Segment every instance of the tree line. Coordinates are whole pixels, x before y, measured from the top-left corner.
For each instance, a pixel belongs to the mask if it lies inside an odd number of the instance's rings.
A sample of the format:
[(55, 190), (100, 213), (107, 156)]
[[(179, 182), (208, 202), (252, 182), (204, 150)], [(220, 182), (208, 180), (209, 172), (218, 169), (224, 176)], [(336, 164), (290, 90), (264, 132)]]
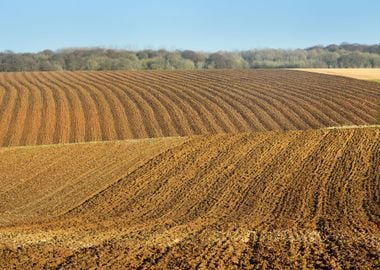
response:
[(163, 49), (159, 50), (144, 50), (136, 51), (99, 48), (68, 48), (55, 51), (47, 50), (36, 53), (16, 53), (9, 51), (0, 52), (0, 72), (21, 71), (55, 71), (68, 70), (72, 71), (81, 70), (166, 70), (189, 69), (217, 69), (272, 68), (371, 68), (380, 67), (380, 45), (366, 45), (345, 43), (340, 45), (316, 46), (304, 49), (257, 49), (241, 51), (221, 51), (212, 53), (187, 50), (168, 51)]

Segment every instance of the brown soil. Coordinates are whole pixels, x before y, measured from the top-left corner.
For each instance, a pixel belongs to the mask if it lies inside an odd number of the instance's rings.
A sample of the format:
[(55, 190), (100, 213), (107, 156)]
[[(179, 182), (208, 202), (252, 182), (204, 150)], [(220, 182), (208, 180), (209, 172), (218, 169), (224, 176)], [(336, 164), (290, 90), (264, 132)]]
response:
[(202, 71), (102, 72), (48, 72), (0, 73), (0, 146), (36, 145), (74, 142), (191, 135), (230, 132), (289, 130), (301, 130), (331, 126), (375, 124), (379, 101), (380, 85), (352, 79), (291, 70), (207, 70)]
[[(4, 268), (74, 268), (199, 269), (231, 268), (276, 269), (292, 268), (345, 269), (374, 269), (380, 267), (380, 128), (373, 127), (357, 129), (326, 129), (303, 131), (245, 133), (193, 137), (182, 139), (161, 139), (166, 148), (158, 151), (156, 141), (147, 140), (139, 142), (139, 148), (130, 148), (130, 142), (111, 143), (105, 147), (103, 143), (17, 148), (1, 151), (0, 184), (5, 187), (0, 194), (2, 202), (0, 219), (0, 265)], [(83, 178), (75, 180), (69, 170), (73, 166), (82, 171), (73, 175), (107, 175), (107, 181)], [(73, 191), (77, 184), (82, 192), (71, 192), (66, 188), (59, 189), (54, 181), (72, 186)], [(138, 166), (128, 165), (134, 154), (140, 161)], [(35, 188), (28, 193), (26, 181)], [(102, 159), (103, 155), (112, 160), (108, 164)], [(135, 153), (147, 148), (148, 154)], [(83, 181), (90, 181), (90, 185), (83, 185)], [(56, 177), (50, 179), (53, 171)], [(49, 198), (40, 195), (45, 193)]]

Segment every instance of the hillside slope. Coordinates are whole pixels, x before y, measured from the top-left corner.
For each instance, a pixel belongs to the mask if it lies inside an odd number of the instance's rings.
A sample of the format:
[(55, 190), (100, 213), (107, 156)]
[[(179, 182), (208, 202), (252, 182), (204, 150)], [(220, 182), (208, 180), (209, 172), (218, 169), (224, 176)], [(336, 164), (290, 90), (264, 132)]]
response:
[[(0, 231), (0, 263), (7, 267), (44, 266), (70, 268), (90, 267), (165, 268), (175, 269), (194, 268), (209, 269), (219, 267), (239, 268), (249, 266), (258, 269), (267, 267), (276, 268), (365, 268), (372, 269), (379, 266), (380, 242), (380, 128), (328, 129), (303, 131), (245, 133), (194, 137), (166, 150), (140, 165), (92, 196), (83, 196), (87, 199), (75, 207), (62, 209), (57, 217), (46, 221), (37, 216), (16, 226), (3, 225)], [(100, 174), (105, 170), (102, 162), (94, 162), (93, 175)], [(53, 212), (54, 206), (46, 204), (39, 211)], [(121, 154), (113, 149), (115, 158)], [(45, 185), (41, 181), (39, 188), (44, 189)], [(8, 211), (2, 206), (3, 213)]]
[(290, 70), (208, 70), (202, 71), (110, 72), (48, 72), (0, 73), (0, 146), (33, 145), (59, 143), (171, 136), (184, 136), (198, 134), (213, 134), (223, 132), (234, 132), (317, 128), (331, 126), (375, 123), (380, 100), (380, 85), (352, 79)]
[(148, 160), (170, 148), (185, 142), (187, 138), (174, 137), (172, 138), (164, 138), (107, 142), (100, 142), (60, 145), (55, 145), (24, 147), (0, 148), (0, 224), (14, 224), (18, 222), (57, 216), (82, 203), (87, 199), (110, 186), (117, 181), (143, 164)]

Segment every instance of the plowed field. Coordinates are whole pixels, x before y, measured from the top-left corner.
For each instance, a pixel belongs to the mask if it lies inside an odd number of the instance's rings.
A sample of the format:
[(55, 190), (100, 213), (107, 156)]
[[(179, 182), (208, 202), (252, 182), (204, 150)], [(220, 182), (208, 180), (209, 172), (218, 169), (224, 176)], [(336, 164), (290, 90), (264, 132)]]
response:
[[(99, 143), (35, 147), (19, 147), (1, 150), (0, 185), (6, 188), (1, 190), (0, 197), (6, 204), (0, 208), (0, 265), (4, 268), (76, 268), (203, 269), (226, 268), (282, 269), (286, 268), (355, 269), (374, 269), (380, 267), (380, 128), (326, 129), (303, 131), (240, 133), (140, 141), (136, 142)], [(76, 179), (68, 168), (79, 170)], [(91, 177), (104, 174), (106, 178), (96, 180)], [(139, 160), (139, 165), (130, 165), (134, 158)], [(29, 195), (26, 191), (28, 185), (33, 187)], [(156, 149), (159, 144), (165, 145), (164, 149)], [(87, 192), (73, 192), (77, 188)], [(140, 149), (145, 149), (146, 153), (139, 153)], [(53, 195), (45, 197), (40, 194)]]
[(164, 138), (124, 141), (84, 143), (79, 144), (57, 145), (33, 147), (22, 147), (0, 148), (0, 202), (0, 219), (2, 223), (14, 224), (21, 221), (25, 222), (38, 218), (52, 217), (63, 213), (69, 209), (81, 204), (89, 198), (108, 187), (130, 172), (134, 170), (151, 158), (160, 153), (185, 141), (187, 138)]
[(380, 97), (380, 85), (352, 79), (291, 70), (210, 70), (206, 71), (113, 72), (50, 72), (0, 73), (0, 146), (32, 145), (107, 140), (209, 134), (228, 132), (263, 131), (318, 128), (329, 126), (375, 124)]

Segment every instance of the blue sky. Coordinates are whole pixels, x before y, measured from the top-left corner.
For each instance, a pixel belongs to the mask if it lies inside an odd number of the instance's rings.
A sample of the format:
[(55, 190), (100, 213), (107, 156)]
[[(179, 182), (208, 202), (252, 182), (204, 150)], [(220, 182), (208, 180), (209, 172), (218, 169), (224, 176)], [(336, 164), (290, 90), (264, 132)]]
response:
[(254, 48), (302, 48), (318, 44), (324, 45), (345, 42), (376, 44), (380, 43), (380, 0), (321, 0), (317, 1), (311, 0), (250, 0), (139, 0), (133, 1), (123, 0), (0, 0), (0, 51), (11, 50), (16, 52), (37, 51), (70, 47), (89, 47), (98, 46), (125, 49), (163, 48), (168, 49), (190, 49), (208, 51), (249, 49)]

